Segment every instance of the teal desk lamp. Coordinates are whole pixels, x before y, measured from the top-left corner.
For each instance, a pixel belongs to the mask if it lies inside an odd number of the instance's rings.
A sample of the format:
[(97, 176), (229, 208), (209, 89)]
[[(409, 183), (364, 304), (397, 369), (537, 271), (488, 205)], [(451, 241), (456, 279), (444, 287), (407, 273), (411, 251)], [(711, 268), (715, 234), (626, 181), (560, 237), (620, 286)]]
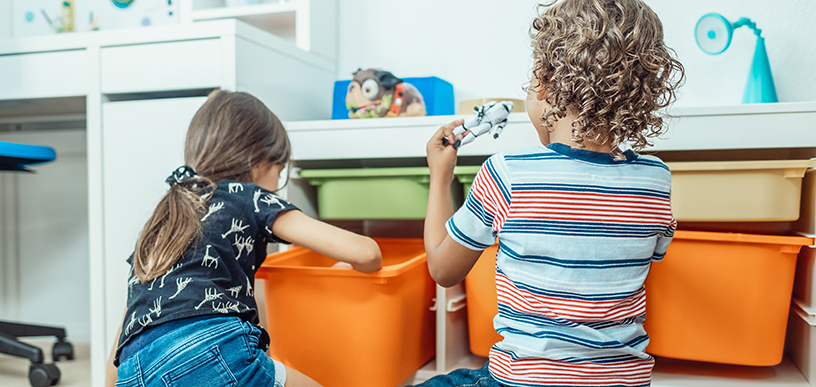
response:
[(753, 30), (757, 37), (756, 46), (751, 68), (748, 77), (743, 96), (742, 103), (767, 103), (778, 102), (764, 40), (761, 34), (761, 29), (756, 28), (756, 23), (744, 17), (732, 24), (722, 15), (715, 13), (709, 13), (700, 18), (695, 28), (695, 39), (699, 47), (705, 52), (712, 55), (717, 55), (725, 51), (730, 45), (734, 29), (745, 26)]

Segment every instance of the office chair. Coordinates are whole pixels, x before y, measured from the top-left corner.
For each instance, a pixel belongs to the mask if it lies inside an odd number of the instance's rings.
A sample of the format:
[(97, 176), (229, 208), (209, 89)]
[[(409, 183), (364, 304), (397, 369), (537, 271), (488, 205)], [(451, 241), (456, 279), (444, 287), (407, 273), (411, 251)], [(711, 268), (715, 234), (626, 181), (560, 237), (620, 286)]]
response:
[[(57, 384), (60, 378), (60, 372), (56, 365), (44, 363), (44, 357), (42, 349), (19, 341), (19, 337), (48, 336), (55, 336), (57, 340), (53, 347), (52, 354), (53, 360), (57, 361), (63, 357), (73, 361), (74, 355), (73, 346), (65, 340), (66, 332), (64, 328), (34, 325), (0, 321), (0, 353), (18, 357), (27, 358), (31, 363), (29, 370), (29, 381), (33, 387), (44, 387)], [(31, 172), (26, 166), (53, 161), (56, 157), (55, 151), (49, 147), (19, 144), (0, 141), (0, 171)]]

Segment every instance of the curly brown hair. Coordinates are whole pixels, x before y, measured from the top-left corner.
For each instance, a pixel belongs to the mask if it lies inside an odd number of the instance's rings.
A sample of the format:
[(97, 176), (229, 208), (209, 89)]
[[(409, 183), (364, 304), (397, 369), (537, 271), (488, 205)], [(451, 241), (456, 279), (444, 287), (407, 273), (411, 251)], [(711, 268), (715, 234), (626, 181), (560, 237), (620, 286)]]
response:
[(541, 117), (546, 129), (552, 131), (555, 122), (570, 113), (576, 114), (577, 118), (572, 124), (572, 139), (583, 149), (585, 140), (595, 144), (610, 144), (613, 155), (617, 158), (623, 158), (619, 145), (626, 141), (636, 152), (651, 144), (648, 139), (660, 135), (664, 130), (661, 110), (673, 102), (684, 77), (684, 69), (673, 50), (664, 44), (662, 24), (655, 12), (640, 0), (565, 0), (537, 6), (537, 17), (533, 20), (530, 33), (532, 39), (534, 64), (531, 85), (538, 99), (546, 102), (551, 107)]

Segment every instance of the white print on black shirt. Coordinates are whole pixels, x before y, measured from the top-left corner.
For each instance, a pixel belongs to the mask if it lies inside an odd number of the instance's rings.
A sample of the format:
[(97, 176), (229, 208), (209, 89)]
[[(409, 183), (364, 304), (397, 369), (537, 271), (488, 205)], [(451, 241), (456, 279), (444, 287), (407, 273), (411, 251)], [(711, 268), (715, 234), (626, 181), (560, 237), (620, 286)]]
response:
[(247, 278), (247, 284), (246, 295), (250, 297), (254, 296), (253, 295), (253, 290), (250, 281), (249, 277), (247, 275), (246, 280)]
[(238, 260), (242, 253), (245, 249), (248, 257), (252, 251), (254, 247), (254, 240), (249, 236), (245, 237), (241, 237), (237, 235), (235, 237), (235, 243), (232, 244), (238, 249), (238, 252), (235, 259)]
[(149, 308), (150, 312), (155, 313), (157, 318), (160, 317), (161, 311), (161, 306), (162, 296), (161, 296), (154, 300), (154, 307), (150, 309)]
[(259, 190), (257, 191), (255, 191), (253, 195), (253, 201), (255, 208), (255, 212), (257, 213), (261, 212), (260, 211), (258, 207), (258, 199), (259, 199), (261, 195), (261, 191)]
[(148, 313), (137, 321), (144, 327), (153, 322), (153, 320), (151, 314), (152, 313)]
[(202, 261), (201, 266), (212, 267), (211, 265), (214, 264), (216, 269), (218, 266), (218, 256), (214, 256), (214, 257), (209, 255), (209, 250), (212, 246), (207, 244), (206, 249), (205, 256), (204, 256)]
[(221, 299), (221, 297), (225, 294), (221, 293), (218, 293), (217, 288), (207, 288), (205, 291), (205, 297), (203, 301), (195, 307), (195, 310), (199, 310), (202, 305), (207, 302), (213, 301), (217, 299)]
[(176, 281), (177, 285), (177, 291), (168, 299), (172, 299), (176, 297), (192, 280), (192, 278), (187, 278), (183, 279), (178, 277)]
[(285, 207), (281, 201), (273, 194), (267, 194), (260, 200), (268, 206), (275, 204), (279, 205), (281, 209), (284, 209)]
[(208, 210), (207, 214), (201, 218), (201, 222), (203, 222), (211, 215), (220, 210), (224, 208), (224, 202), (220, 202), (218, 203), (210, 204)]
[(243, 286), (239, 285), (231, 288), (225, 289), (230, 292), (232, 297), (238, 297), (238, 295)]
[(160, 284), (159, 288), (163, 288), (164, 284), (164, 281), (167, 276), (168, 275), (175, 270), (181, 267), (183, 265), (180, 263), (176, 265), (167, 270), (167, 272), (161, 277)]
[(131, 297), (132, 293), (132, 289), (134, 285), (138, 284), (140, 282), (138, 278), (134, 276), (130, 278), (128, 282), (128, 292), (129, 296), (127, 297)]
[(233, 310), (238, 313), (240, 312), (239, 307), (238, 309), (239, 302), (229, 302), (229, 301), (225, 303), (218, 302), (217, 306), (215, 302), (212, 303), (213, 309), (215, 311), (226, 314), (227, 312), (228, 314), (230, 310)]
[(243, 191), (243, 185), (240, 183), (229, 183), (228, 186), (228, 192), (231, 193), (236, 193), (240, 191)]
[(222, 235), (222, 238), (225, 238), (232, 233), (236, 232), (240, 232), (243, 233), (244, 229), (245, 229), (250, 226), (248, 225), (244, 226), (242, 220), (240, 220), (233, 218), (232, 220), (231, 229)]
[(131, 328), (132, 330), (136, 321), (135, 316), (135, 312), (133, 312), (131, 316), (131, 318), (129, 322), (125, 328), (125, 335), (129, 335)]

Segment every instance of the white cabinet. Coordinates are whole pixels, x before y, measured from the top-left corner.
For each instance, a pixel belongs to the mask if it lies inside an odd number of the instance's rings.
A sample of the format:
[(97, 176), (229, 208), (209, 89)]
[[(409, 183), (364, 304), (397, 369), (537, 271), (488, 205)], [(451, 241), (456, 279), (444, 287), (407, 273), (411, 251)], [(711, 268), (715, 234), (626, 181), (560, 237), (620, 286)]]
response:
[(184, 164), (184, 144), (190, 120), (201, 105), (206, 101), (206, 97), (109, 102), (102, 105), (102, 125), (104, 133), (102, 152), (103, 172), (104, 241), (105, 295), (106, 310), (112, 311), (105, 314), (105, 348), (112, 348), (115, 342), (117, 329), (122, 323), (127, 293), (127, 277), (129, 266), (125, 261), (132, 252), (142, 228), (167, 189), (165, 179), (175, 169)]

